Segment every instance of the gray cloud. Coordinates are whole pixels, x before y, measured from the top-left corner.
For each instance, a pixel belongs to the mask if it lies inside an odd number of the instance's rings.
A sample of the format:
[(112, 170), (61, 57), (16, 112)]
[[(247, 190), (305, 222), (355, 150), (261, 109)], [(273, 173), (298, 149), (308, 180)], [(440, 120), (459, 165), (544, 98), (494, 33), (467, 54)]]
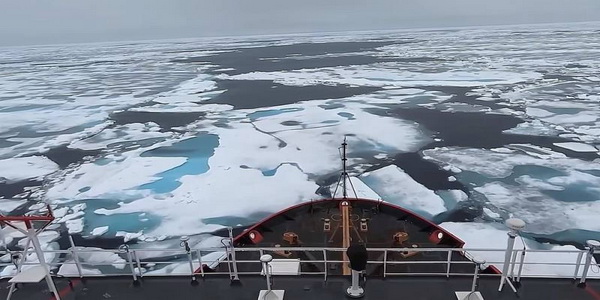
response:
[(64, 43), (213, 36), (356, 30), (483, 25), (586, 21), (600, 20), (600, 0), (360, 0), (301, 0), (297, 1), (279, 0), (73, 0), (0, 0), (0, 45)]

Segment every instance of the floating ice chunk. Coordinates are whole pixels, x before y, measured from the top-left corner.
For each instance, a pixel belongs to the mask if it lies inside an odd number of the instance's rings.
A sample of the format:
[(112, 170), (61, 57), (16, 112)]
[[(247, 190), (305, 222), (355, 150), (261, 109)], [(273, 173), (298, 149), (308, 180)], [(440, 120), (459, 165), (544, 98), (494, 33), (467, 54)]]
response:
[[(442, 167), (443, 170), (450, 171), (456, 174), (461, 173), (462, 171), (461, 169), (455, 166), (450, 165), (446, 165)], [(430, 155), (429, 158), (433, 159)]]
[(543, 121), (558, 124), (565, 124), (567, 125), (585, 123), (592, 123), (599, 119), (598, 118), (597, 111), (586, 111), (575, 114), (561, 114), (550, 117), (544, 118), (542, 119)]
[(118, 269), (124, 269), (126, 265), (126, 260), (120, 257), (118, 254), (111, 250), (107, 250), (99, 248), (91, 247), (77, 247), (78, 252), (78, 256), (81, 262), (88, 264), (92, 266), (102, 266), (111, 265)]
[(599, 151), (594, 146), (582, 143), (572, 142), (564, 142), (560, 143), (554, 143), (556, 146), (567, 149), (577, 152), (595, 152)]
[(122, 194), (127, 192), (126, 190), (160, 179), (155, 174), (174, 168), (184, 163), (188, 160), (184, 157), (141, 157), (135, 155), (139, 155), (140, 150), (123, 153), (119, 160), (111, 161), (105, 164), (98, 164), (91, 162), (82, 164), (68, 174), (59, 182), (53, 185), (47, 192), (47, 197), (51, 199), (72, 201), (72, 200), (93, 198), (108, 194)]
[[(60, 267), (58, 271), (58, 275), (68, 277), (75, 277), (79, 276), (79, 272), (78, 269), (73, 260), (68, 260), (63, 263)], [(97, 269), (89, 268), (83, 266), (82, 265), (81, 270), (82, 275), (101, 275), (102, 273), (101, 271)]]
[[(502, 271), (507, 240), (507, 229), (488, 223), (460, 223), (448, 222), (440, 224), (441, 227), (456, 235), (465, 242), (464, 249), (469, 249), (468, 253), (473, 256), (481, 257), (486, 260), (488, 265), (493, 265)], [(525, 264), (523, 270), (523, 276), (529, 276), (533, 277), (543, 275), (548, 276), (572, 278), (574, 272), (578, 249), (572, 246), (554, 246), (546, 244), (541, 244), (531, 240), (524, 238), (525, 246), (522, 242), (522, 239), (518, 238), (515, 241), (515, 249), (522, 249), (525, 247), (530, 250), (548, 250), (575, 251), (571, 253), (557, 252), (528, 252), (525, 257), (525, 262), (535, 264)], [(565, 263), (574, 264), (569, 266), (555, 265), (549, 265), (547, 264)], [(476, 249), (497, 249), (500, 251), (476, 251)], [(600, 277), (600, 274), (590, 272), (589, 276), (596, 278)]]
[(129, 241), (140, 238), (143, 236), (143, 231), (140, 231), (136, 233), (127, 232), (123, 231), (117, 231), (116, 234), (117, 237), (122, 237), (124, 238), (124, 242), (126, 243)]
[(104, 234), (109, 231), (109, 226), (102, 226), (93, 229), (90, 234), (93, 236), (100, 236)]
[(179, 84), (174, 90), (164, 94), (168, 96), (191, 95), (212, 90), (216, 88), (216, 82), (210, 79), (211, 77), (205, 74), (200, 74), (196, 77)]
[(501, 217), (500, 214), (497, 213), (492, 211), (492, 210), (486, 207), (484, 207), (483, 210), (484, 214), (491, 218), (498, 219)]
[(465, 201), (469, 199), (469, 197), (464, 191), (460, 190), (439, 190), (435, 192), (435, 193), (441, 197), (445, 202), (445, 207), (449, 210), (455, 208), (459, 202)]
[(516, 151), (506, 148), (493, 148), (489, 150), (500, 153), (513, 153)]
[(60, 219), (55, 222), (60, 223), (61, 223), (76, 219), (85, 215), (85, 212), (81, 211), (76, 211), (76, 212), (69, 214), (66, 215)]
[[(511, 153), (500, 153), (493, 151), (482, 149), (450, 148), (437, 148), (422, 151), (427, 155), (432, 157), (441, 164), (450, 164), (459, 168), (484, 175), (490, 177), (504, 177), (509, 176), (515, 166), (524, 165), (533, 165), (566, 170), (570, 169), (589, 170), (594, 170), (600, 168), (600, 160), (590, 162), (577, 159), (567, 158), (562, 155), (552, 151), (549, 152), (541, 148), (535, 146), (527, 145), (530, 151), (534, 149), (538, 151), (543, 150), (542, 154), (545, 153), (543, 160), (540, 153), (536, 153), (535, 156), (523, 154)], [(444, 169), (449, 168), (446, 165)]]
[[(45, 245), (53, 242), (60, 238), (60, 233), (56, 231), (44, 231), (38, 234), (38, 238), (40, 242), (41, 245)], [(21, 247), (25, 248), (27, 241), (27, 239), (21, 239), (17, 244)], [(30, 243), (29, 247), (32, 247), (32, 244)]]
[(9, 182), (19, 181), (29, 179), (41, 180), (45, 176), (54, 172), (59, 169), (58, 165), (46, 157), (44, 156), (30, 156), (28, 157), (22, 157), (0, 160), (0, 183), (3, 179)]
[[(190, 267), (188, 262), (181, 262), (167, 265), (159, 269), (147, 272), (146, 275), (150, 275), (183, 274), (190, 274)], [(214, 269), (218, 266), (221, 261), (226, 258), (226, 252), (217, 251), (216, 252), (212, 252), (201, 257), (202, 264)], [(192, 264), (193, 269), (196, 270), (200, 267), (200, 263), (195, 259)]]
[(103, 131), (86, 139), (76, 140), (70, 143), (68, 147), (73, 148), (87, 150), (94, 150), (107, 148), (111, 145), (128, 142), (133, 142), (151, 139), (166, 138), (171, 136), (171, 133), (164, 132), (160, 132), (160, 126), (155, 123), (149, 122), (144, 124), (138, 123), (120, 125), (104, 129)]
[(556, 126), (552, 126), (539, 120), (532, 120), (532, 121), (521, 123), (515, 127), (510, 129), (505, 130), (502, 132), (509, 134), (529, 135), (540, 136), (556, 136), (565, 129), (560, 129)]
[(449, 182), (453, 182), (457, 181), (457, 178), (453, 176), (449, 176), (448, 179)]
[(526, 114), (533, 117), (546, 117), (554, 115), (554, 113), (552, 113), (546, 110), (539, 108), (531, 107), (527, 107), (526, 110)]
[(525, 220), (528, 224), (526, 231), (541, 234), (550, 234), (570, 229), (582, 229), (594, 231), (600, 231), (600, 224), (597, 220), (597, 217), (600, 213), (600, 201), (570, 202), (556, 200), (545, 195), (536, 189), (529, 187), (512, 186), (497, 182), (493, 182), (474, 189), (485, 195), (491, 204), (501, 209), (511, 212), (514, 216)]
[(79, 218), (81, 219), (67, 220), (65, 223), (65, 224), (68, 229), (68, 233), (71, 234), (81, 233), (83, 230), (84, 226), (84, 222), (83, 218)]
[(386, 201), (397, 204), (409, 209), (427, 213), (431, 215), (435, 215), (440, 213), (446, 211), (443, 199), (432, 191), (424, 187), (413, 179), (401, 169), (394, 165), (392, 165), (370, 172), (368, 176), (363, 177), (363, 181), (372, 189)]
[(15, 209), (24, 204), (27, 203), (27, 200), (13, 199), (0, 199), (0, 213), (3, 214), (7, 214), (11, 212)]
[[(536, 145), (522, 144), (511, 144), (506, 147), (511, 148), (509, 149), (519, 150), (529, 155), (540, 158), (544, 159), (555, 158), (568, 158), (565, 154), (554, 151), (548, 148), (535, 146)], [(500, 152), (499, 150), (495, 152)]]
[[(358, 198), (377, 200), (382, 198), (358, 177), (350, 177), (350, 181), (346, 184), (347, 195), (351, 198), (357, 197)], [(342, 191), (343, 187), (340, 185), (336, 195), (333, 195), (335, 191), (336, 186), (332, 186), (332, 192), (331, 190), (332, 196), (339, 197), (343, 195)]]

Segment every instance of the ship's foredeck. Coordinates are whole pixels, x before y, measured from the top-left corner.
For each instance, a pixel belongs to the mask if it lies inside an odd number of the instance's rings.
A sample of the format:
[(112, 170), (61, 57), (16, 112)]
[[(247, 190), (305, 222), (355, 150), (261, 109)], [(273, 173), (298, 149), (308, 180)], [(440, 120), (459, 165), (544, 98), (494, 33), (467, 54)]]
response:
[[(212, 277), (200, 280), (198, 285), (192, 286), (188, 277), (176, 277), (144, 278), (140, 286), (133, 286), (130, 278), (116, 277), (88, 279), (83, 282), (75, 279), (73, 288), (69, 287), (67, 279), (62, 278), (55, 281), (63, 299), (67, 300), (80, 299), (126, 299), (130, 300), (173, 299), (181, 300), (192, 299), (203, 299), (216, 300), (220, 299), (257, 300), (260, 290), (267, 287), (263, 276), (244, 276), (239, 284), (231, 285), (228, 277)], [(377, 278), (369, 278), (365, 285), (365, 295), (363, 299), (378, 299), (445, 300), (456, 299), (454, 291), (469, 291), (472, 279), (467, 277), (394, 277), (385, 279)], [(497, 291), (499, 281), (497, 277), (485, 277), (479, 279), (478, 289), (486, 300), (507, 300), (511, 299), (530, 300), (572, 300), (600, 300), (600, 280), (588, 280), (586, 288), (580, 288), (570, 279), (523, 279), (517, 296), (507, 287), (501, 292)], [(349, 285), (349, 277), (331, 277), (325, 283), (322, 277), (294, 276), (294, 277), (274, 277), (274, 289), (285, 290), (284, 300), (324, 299), (345, 299), (344, 289)], [(12, 296), (13, 300), (53, 300), (44, 282), (33, 284), (25, 284)], [(8, 281), (3, 279), (0, 283), (0, 298), (5, 299), (8, 292)]]
[[(237, 237), (235, 241), (236, 247), (291, 247), (346, 248), (351, 244), (361, 244), (368, 248), (462, 248), (463, 242), (433, 223), (409, 211), (385, 202), (363, 199), (343, 199), (337, 198), (306, 203), (281, 211), (258, 223)], [(302, 259), (301, 270), (305, 272), (326, 272), (333, 275), (348, 275), (350, 270), (341, 263), (329, 263), (326, 271), (323, 263), (305, 263), (326, 260), (322, 251), (271, 251), (274, 258)], [(421, 252), (413, 251), (395, 252), (371, 251), (368, 255), (370, 261), (406, 262), (413, 261), (446, 261), (448, 254), (442, 251)], [(419, 264), (391, 264), (387, 266), (387, 272), (410, 273), (443, 273), (447, 271), (445, 265)], [(383, 263), (369, 265), (366, 271), (370, 275), (383, 275)], [(461, 273), (472, 273), (472, 266), (456, 264), (452, 266), (452, 272)], [(330, 261), (347, 261), (342, 252), (329, 252), (326, 259)], [(240, 253), (237, 259), (258, 261), (259, 252), (252, 253)], [(260, 265), (245, 265), (240, 266), (241, 271), (260, 271)], [(454, 251), (450, 260), (456, 261), (467, 260), (464, 256)], [(226, 266), (221, 266), (221, 271), (225, 271)]]

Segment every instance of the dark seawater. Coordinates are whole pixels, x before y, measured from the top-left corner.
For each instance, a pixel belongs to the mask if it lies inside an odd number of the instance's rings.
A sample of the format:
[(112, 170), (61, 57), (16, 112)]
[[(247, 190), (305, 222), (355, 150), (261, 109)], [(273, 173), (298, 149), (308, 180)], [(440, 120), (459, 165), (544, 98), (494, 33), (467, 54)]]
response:
[(389, 61), (387, 60), (364, 55), (345, 57), (328, 57), (312, 59), (288, 59), (292, 57), (300, 58), (308, 56), (315, 56), (331, 54), (339, 54), (375, 50), (376, 48), (392, 44), (391, 42), (330, 42), (328, 43), (302, 43), (290, 45), (273, 46), (246, 48), (242, 48), (229, 52), (219, 53), (212, 56), (191, 57), (187, 58), (174, 60), (174, 62), (183, 63), (208, 63), (212, 65), (216, 65), (220, 68), (235, 69), (228, 71), (223, 71), (223, 73), (230, 75), (242, 74), (252, 72), (263, 72), (280, 71), (307, 68), (330, 67), (363, 64), (371, 64), (377, 62)]
[(345, 98), (356, 95), (372, 93), (381, 89), (374, 87), (360, 87), (339, 85), (337, 86), (321, 85), (301, 86), (288, 86), (264, 80), (222, 80), (217, 82), (219, 89), (227, 90), (205, 103), (216, 103), (233, 105), (237, 109), (268, 107), (295, 103), (302, 101)]
[(187, 125), (200, 119), (200, 118), (206, 114), (202, 112), (155, 112), (135, 111), (125, 110), (127, 111), (122, 111), (111, 114), (111, 119), (115, 121), (117, 125), (121, 125), (135, 123), (140, 123), (153, 122), (159, 125), (164, 132), (170, 130), (174, 127), (179, 127)]
[(40, 187), (42, 184), (42, 182), (34, 180), (26, 180), (10, 183), (0, 183), (0, 198), (12, 198), (16, 196), (24, 193), (27, 188), (31, 188)]
[(80, 163), (87, 157), (94, 157), (100, 154), (102, 152), (98, 150), (86, 150), (70, 148), (66, 146), (58, 146), (40, 154), (47, 157), (51, 160), (58, 164), (61, 169), (65, 168), (72, 164), (76, 164)]

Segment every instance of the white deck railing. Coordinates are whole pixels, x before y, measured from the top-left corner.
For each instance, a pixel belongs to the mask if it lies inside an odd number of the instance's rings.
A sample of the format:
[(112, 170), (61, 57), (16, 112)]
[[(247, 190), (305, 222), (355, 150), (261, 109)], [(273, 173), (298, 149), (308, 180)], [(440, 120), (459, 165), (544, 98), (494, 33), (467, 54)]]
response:
[[(182, 248), (170, 249), (132, 249), (128, 246), (123, 246), (118, 249), (94, 249), (78, 247), (72, 247), (66, 250), (50, 250), (44, 252), (51, 269), (68, 270), (54, 273), (54, 275), (65, 277), (81, 277), (131, 276), (136, 282), (139, 278), (153, 276), (190, 276), (195, 280), (198, 276), (202, 277), (214, 275), (228, 275), (233, 279), (238, 279), (240, 275), (261, 275), (261, 263), (258, 258), (262, 254), (286, 251), (300, 251), (314, 254), (299, 262), (321, 265), (323, 271), (317, 272), (301, 271), (300, 275), (321, 275), (327, 281), (330, 264), (342, 264), (346, 261), (332, 259), (334, 252), (338, 258), (345, 248), (293, 247), (261, 248), (257, 247), (234, 248), (230, 247), (187, 249)], [(470, 272), (452, 272), (452, 266), (462, 264), (475, 266), (471, 259), (475, 253), (479, 257), (504, 257), (506, 249), (423, 248), (422, 248), (368, 248), (369, 253), (381, 253), (381, 260), (368, 260), (367, 266), (380, 266), (383, 270), (382, 276), (417, 276), (422, 275), (449, 276), (474, 276), (474, 269)], [(584, 283), (589, 273), (593, 272), (592, 250), (538, 250), (520, 249), (512, 251), (508, 277), (517, 282), (523, 277), (550, 278), (570, 278)], [(13, 262), (0, 263), (0, 267), (16, 269), (38, 264), (33, 249), (25, 251), (7, 253), (14, 257)], [(392, 260), (388, 259), (389, 253), (406, 252), (418, 252), (422, 256), (432, 253), (443, 253), (444, 260), (424, 260), (398, 259)], [(400, 265), (413, 266), (422, 264), (443, 266), (444, 272), (394, 272), (393, 266)], [(218, 264), (227, 264), (227, 272), (205, 272), (200, 266), (205, 265), (214, 266)], [(257, 258), (249, 260), (236, 259), (236, 254), (254, 252)], [(486, 264), (495, 266), (500, 270), (505, 262), (501, 260), (488, 260)], [(238, 271), (239, 266), (256, 265), (255, 271)], [(454, 260), (452, 253), (458, 253), (469, 260)], [(556, 261), (551, 256), (569, 256), (562, 261)], [(2, 272), (6, 275), (0, 279), (11, 277), (16, 274), (9, 272)], [(478, 274), (482, 276), (501, 276), (498, 274)], [(539, 261), (540, 256), (554, 261)], [(150, 266), (156, 270), (152, 271), (145, 270)], [(541, 268), (547, 271), (537, 274)], [(560, 269), (560, 273), (549, 271)], [(528, 259), (534, 255), (535, 260)], [(206, 256), (211, 253), (212, 259)]]

